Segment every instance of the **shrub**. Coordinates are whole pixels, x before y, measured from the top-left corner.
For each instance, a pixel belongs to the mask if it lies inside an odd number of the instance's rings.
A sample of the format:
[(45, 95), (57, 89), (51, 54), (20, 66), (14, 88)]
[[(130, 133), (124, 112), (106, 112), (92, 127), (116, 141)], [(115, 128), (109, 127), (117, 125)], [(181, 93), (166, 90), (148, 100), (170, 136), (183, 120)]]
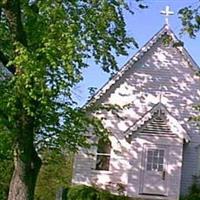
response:
[(98, 197), (98, 191), (94, 188), (82, 185), (78, 186), (75, 186), (69, 189), (67, 195), (67, 200), (99, 200)]
[(132, 198), (131, 198), (124, 196), (118, 196), (110, 193), (110, 192), (103, 190), (92, 187), (87, 186), (83, 185), (76, 185), (78, 186), (74, 186), (68, 189), (67, 198), (67, 200), (137, 200)]
[(196, 183), (193, 183), (189, 190), (188, 196), (187, 194), (186, 196), (181, 198), (180, 200), (200, 200), (200, 185)]

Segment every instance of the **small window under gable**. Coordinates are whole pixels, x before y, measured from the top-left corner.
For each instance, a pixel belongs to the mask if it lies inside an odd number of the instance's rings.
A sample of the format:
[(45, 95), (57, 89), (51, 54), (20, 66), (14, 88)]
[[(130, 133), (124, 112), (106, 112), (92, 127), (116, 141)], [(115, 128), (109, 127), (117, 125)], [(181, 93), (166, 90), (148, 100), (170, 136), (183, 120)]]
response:
[(106, 141), (102, 139), (101, 138), (98, 142), (96, 157), (96, 165), (95, 170), (102, 170), (109, 171), (110, 162), (111, 146), (111, 142), (108, 140)]

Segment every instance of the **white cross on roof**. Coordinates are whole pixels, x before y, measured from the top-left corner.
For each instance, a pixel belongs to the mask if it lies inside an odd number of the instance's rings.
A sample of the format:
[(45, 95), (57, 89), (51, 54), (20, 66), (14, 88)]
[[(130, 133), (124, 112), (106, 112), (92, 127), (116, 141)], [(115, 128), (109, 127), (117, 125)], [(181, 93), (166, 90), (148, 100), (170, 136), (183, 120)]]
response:
[(168, 26), (169, 24), (168, 18), (171, 14), (172, 15), (175, 13), (172, 11), (170, 11), (170, 7), (168, 6), (166, 6), (164, 11), (163, 9), (160, 13), (165, 16), (165, 22)]

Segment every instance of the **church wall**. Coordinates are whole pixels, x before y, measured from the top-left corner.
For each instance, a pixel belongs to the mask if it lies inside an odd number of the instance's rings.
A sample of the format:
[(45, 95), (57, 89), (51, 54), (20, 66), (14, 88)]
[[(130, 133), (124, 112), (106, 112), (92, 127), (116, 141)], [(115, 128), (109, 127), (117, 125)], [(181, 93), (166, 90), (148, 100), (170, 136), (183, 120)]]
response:
[[(95, 161), (95, 155), (89, 157), (86, 152), (77, 155), (75, 164), (74, 183), (81, 183), (98, 185), (111, 190), (118, 187), (112, 183), (122, 183), (129, 193), (138, 194), (138, 188), (129, 185), (130, 179), (132, 184), (138, 186), (139, 176), (139, 168), (133, 166), (132, 159), (133, 155), (137, 158), (137, 147), (134, 151), (135, 146), (131, 146), (126, 142), (124, 134), (128, 127), (132, 125), (139, 119), (157, 103), (161, 93), (161, 101), (173, 117), (176, 118), (191, 137), (190, 143), (185, 145), (183, 154), (184, 156), (181, 181), (181, 193), (185, 194), (192, 183), (193, 177), (196, 171), (197, 159), (196, 147), (200, 144), (200, 135), (199, 131), (194, 123), (188, 120), (192, 116), (196, 114), (193, 105), (199, 103), (200, 92), (199, 87), (200, 81), (195, 72), (188, 64), (177, 49), (173, 47), (164, 47), (161, 39), (144, 55), (142, 59), (134, 64), (134, 67), (126, 72), (124, 76), (112, 86), (106, 94), (101, 97), (98, 103), (109, 103), (124, 106), (123, 110), (117, 112), (117, 115), (110, 112), (103, 112), (100, 114), (106, 118), (103, 122), (111, 133), (112, 148), (110, 172), (98, 172), (93, 169)], [(170, 161), (171, 165), (175, 165), (179, 171), (174, 170), (170, 185), (170, 196), (177, 197), (179, 192), (181, 160), (182, 151), (179, 145), (178, 147), (176, 142), (170, 149), (170, 153), (175, 154)], [(93, 149), (91, 152), (95, 152)], [(160, 91), (162, 87), (162, 92)]]
[[(197, 173), (198, 167), (198, 162), (199, 162), (197, 153), (197, 148), (196, 148), (199, 144), (197, 140), (196, 142), (192, 142), (188, 144), (184, 145), (183, 158), (185, 162), (183, 162), (182, 171), (182, 175), (181, 180), (182, 178), (181, 185), (181, 195), (185, 195), (188, 191), (189, 188), (195, 180), (195, 176), (199, 182), (199, 176)], [(196, 176), (197, 175), (197, 178)]]
[(111, 114), (107, 114), (110, 122), (105, 122), (106, 126), (113, 132), (117, 129), (121, 130), (122, 133), (154, 105), (159, 102), (160, 87), (162, 90), (161, 101), (167, 108), (172, 116), (175, 117), (191, 137), (191, 142), (185, 148), (184, 154), (183, 169), (181, 185), (181, 193), (185, 194), (193, 181), (193, 175), (195, 175), (198, 161), (195, 148), (200, 144), (200, 133), (199, 129), (194, 122), (188, 120), (190, 117), (196, 115), (196, 111), (192, 107), (200, 102), (200, 91), (199, 87), (200, 83), (199, 77), (196, 76), (196, 72), (188, 64), (178, 50), (173, 47), (163, 47), (161, 40), (155, 44), (143, 57), (143, 58), (134, 65), (119, 82), (112, 86), (105, 96), (102, 97), (100, 102), (104, 102), (116, 104), (123, 106), (127, 105), (128, 109), (123, 110), (119, 115), (125, 119), (123, 121), (113, 117)]
[(75, 184), (83, 184), (87, 185), (90, 184), (90, 179), (91, 169), (93, 166), (93, 159), (94, 159), (92, 155), (88, 152), (88, 150), (81, 149), (75, 156), (74, 158), (73, 173), (73, 178), (72, 183)]

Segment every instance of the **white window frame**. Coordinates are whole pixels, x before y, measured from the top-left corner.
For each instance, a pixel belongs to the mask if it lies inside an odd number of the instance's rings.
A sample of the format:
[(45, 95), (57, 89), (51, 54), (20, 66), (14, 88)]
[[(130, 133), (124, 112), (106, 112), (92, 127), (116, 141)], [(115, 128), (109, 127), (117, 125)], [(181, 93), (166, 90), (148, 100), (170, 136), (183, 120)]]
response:
[[(98, 144), (97, 146), (96, 153), (95, 168), (94, 167), (95, 171), (110, 171), (110, 167), (111, 155), (111, 147), (112, 149), (110, 139), (109, 142), (106, 143), (109, 145), (110, 145), (110, 152), (108, 153), (104, 153), (98, 152)], [(108, 169), (98, 169), (97, 166), (98, 156), (100, 156), (107, 157), (109, 160), (109, 164)], [(98, 142), (99, 144), (100, 139)]]

